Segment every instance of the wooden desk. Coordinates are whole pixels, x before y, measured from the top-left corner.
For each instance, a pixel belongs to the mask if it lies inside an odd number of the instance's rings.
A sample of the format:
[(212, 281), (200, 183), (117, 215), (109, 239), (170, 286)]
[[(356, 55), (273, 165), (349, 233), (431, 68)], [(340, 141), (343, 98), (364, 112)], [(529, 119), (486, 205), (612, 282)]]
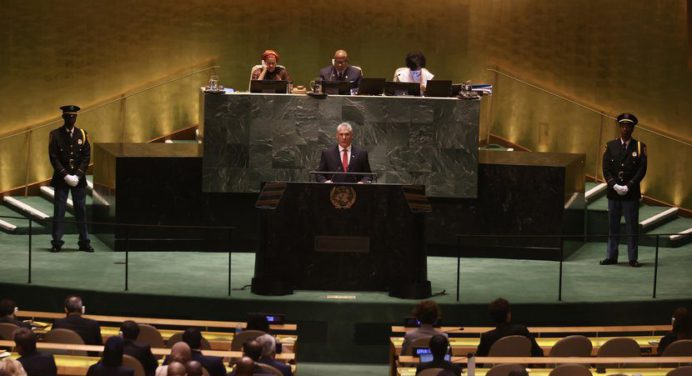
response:
[[(162, 318), (114, 316), (96, 315), (84, 315), (83, 317), (102, 322), (122, 323), (123, 321), (131, 320), (141, 324), (148, 324), (153, 325), (189, 327), (212, 328), (222, 328), (234, 330), (239, 327), (243, 329), (247, 328), (245, 322), (225, 321), (195, 320), (168, 319)], [(52, 320), (65, 317), (65, 313), (33, 311), (25, 311), (23, 310), (16, 313), (17, 317), (33, 319), (48, 319)], [(298, 329), (296, 324), (283, 324), (281, 325), (270, 325), (271, 331), (282, 332), (294, 332)]]
[[(592, 375), (601, 375), (605, 376), (612, 375), (619, 375), (623, 374), (628, 375), (633, 375), (638, 374), (642, 376), (666, 376), (669, 371), (674, 368), (609, 368), (605, 370), (605, 373), (597, 373), (595, 368), (591, 368)], [(527, 370), (531, 376), (548, 376), (552, 369), (553, 368), (536, 368), (528, 369)], [(397, 370), (397, 376), (415, 376), (416, 372), (416, 367), (399, 367)], [(477, 368), (475, 372), (475, 376), (485, 376), (490, 369), (484, 368)]]
[[(571, 334), (586, 333), (590, 335), (593, 333), (595, 337), (599, 337), (605, 333), (612, 337), (612, 333), (650, 333), (654, 335), (657, 333), (668, 332), (672, 330), (672, 325), (638, 325), (636, 326), (576, 326), (554, 327), (528, 327), (529, 331), (539, 337), (543, 336), (543, 334)], [(493, 327), (463, 327), (463, 329), (458, 326), (443, 326), (438, 329), (445, 333), (452, 335), (478, 334), (478, 336), (483, 333), (496, 328)], [(415, 329), (415, 328), (400, 326), (392, 326), (391, 329), (393, 334), (404, 334), (408, 331)]]

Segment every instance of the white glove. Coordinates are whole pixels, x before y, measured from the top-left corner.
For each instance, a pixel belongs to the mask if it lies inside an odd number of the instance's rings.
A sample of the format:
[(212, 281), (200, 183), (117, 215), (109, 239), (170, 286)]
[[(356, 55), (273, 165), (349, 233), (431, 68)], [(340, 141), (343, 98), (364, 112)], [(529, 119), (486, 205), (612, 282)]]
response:
[(65, 178), (66, 183), (72, 187), (76, 187), (77, 186), (79, 182), (79, 178), (75, 175), (67, 175)]
[(628, 191), (628, 190), (627, 186), (615, 184), (613, 188), (616, 192), (618, 194), (622, 196), (626, 195)]

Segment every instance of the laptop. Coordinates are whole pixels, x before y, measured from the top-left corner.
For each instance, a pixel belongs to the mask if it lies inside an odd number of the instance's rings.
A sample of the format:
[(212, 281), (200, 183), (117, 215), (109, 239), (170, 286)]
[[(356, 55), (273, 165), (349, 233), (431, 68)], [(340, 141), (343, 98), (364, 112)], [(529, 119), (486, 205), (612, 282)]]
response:
[(280, 93), (285, 94), (287, 93), (288, 85), (289, 81), (281, 80), (251, 80), (250, 89), (250, 93)]
[[(433, 356), (431, 352), (430, 348), (424, 347), (417, 347), (415, 348), (414, 349), (414, 356), (419, 358), (420, 359), (420, 363), (425, 363), (432, 362), (433, 360)], [(444, 360), (449, 361), (451, 361), (451, 356), (449, 353), (445, 355)]]
[(348, 81), (322, 81), (322, 89), (324, 93), (331, 95), (350, 95), (350, 89), (351, 83)]
[(420, 96), (420, 84), (417, 82), (385, 82), (384, 90), (384, 94), (388, 96)]
[(427, 82), (425, 94), (426, 97), (450, 97), (452, 92), (452, 80), (429, 80)]
[(384, 78), (361, 78), (358, 89), (358, 95), (383, 95), (384, 87), (386, 79)]

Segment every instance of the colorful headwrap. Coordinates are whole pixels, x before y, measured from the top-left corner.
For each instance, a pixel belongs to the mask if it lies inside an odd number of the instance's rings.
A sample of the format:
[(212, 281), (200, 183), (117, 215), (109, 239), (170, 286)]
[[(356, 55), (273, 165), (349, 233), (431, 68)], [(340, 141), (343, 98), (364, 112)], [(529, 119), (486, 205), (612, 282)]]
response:
[(266, 60), (267, 58), (268, 57), (273, 55), (278, 63), (279, 59), (279, 55), (276, 51), (272, 50), (265, 50), (262, 55), (262, 60)]

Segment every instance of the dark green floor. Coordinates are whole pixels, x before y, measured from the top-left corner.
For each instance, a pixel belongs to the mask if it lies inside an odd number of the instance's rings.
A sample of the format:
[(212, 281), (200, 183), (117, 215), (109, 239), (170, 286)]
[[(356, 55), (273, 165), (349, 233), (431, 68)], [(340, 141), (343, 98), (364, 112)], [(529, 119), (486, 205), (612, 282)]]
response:
[[(184, 252), (167, 253), (155, 252), (130, 253), (129, 266), (129, 292), (180, 296), (225, 297), (228, 292), (228, 254)], [(564, 263), (563, 290), (562, 301), (568, 302), (646, 301), (652, 299), (654, 272), (654, 248), (641, 246), (639, 260), (645, 265), (641, 268), (631, 268), (624, 263), (616, 266), (599, 266), (597, 261), (604, 257), (604, 243), (587, 243)], [(558, 299), (559, 267), (558, 262), (497, 259), (461, 259), (461, 303), (486, 303), (490, 297), (503, 296), (516, 303), (554, 303)], [(112, 252), (95, 238), (92, 242), (97, 252), (90, 254), (76, 251), (77, 235), (67, 235), (65, 248), (58, 254), (48, 253), (49, 235), (33, 236), (32, 281), (34, 285), (116, 292), (124, 290), (125, 268), (125, 254)], [(692, 299), (692, 244), (677, 248), (660, 248), (657, 293), (658, 299)], [(0, 282), (23, 283), (27, 281), (28, 259), (28, 236), (0, 234)], [(252, 294), (247, 290), (233, 290), (232, 298), (256, 300), (307, 301), (329, 301), (344, 298), (352, 302), (411, 303), (404, 300), (388, 297), (386, 293), (303, 291), (284, 297), (265, 297)], [(454, 303), (456, 288), (456, 258), (428, 257), (428, 277), (435, 293), (444, 290), (448, 294), (434, 298), (441, 303)], [(237, 289), (250, 284), (254, 268), (254, 253), (233, 253), (232, 258), (232, 288)], [(626, 253), (625, 247), (621, 245), (621, 252)], [(623, 253), (621, 260), (627, 260)]]

